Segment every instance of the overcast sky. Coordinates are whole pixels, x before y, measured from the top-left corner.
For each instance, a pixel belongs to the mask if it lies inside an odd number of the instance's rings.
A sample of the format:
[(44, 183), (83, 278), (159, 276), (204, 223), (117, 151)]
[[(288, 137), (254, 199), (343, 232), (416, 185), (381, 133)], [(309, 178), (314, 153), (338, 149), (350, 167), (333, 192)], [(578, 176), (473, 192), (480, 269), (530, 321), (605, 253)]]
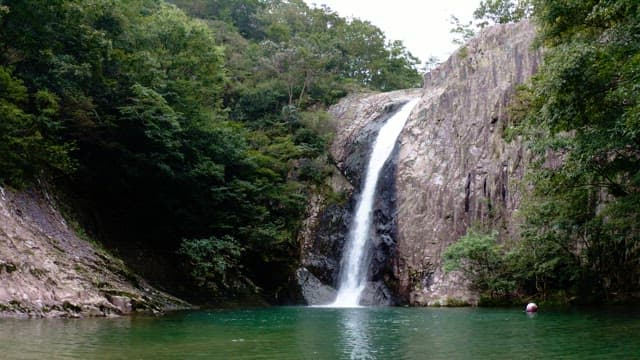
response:
[(384, 31), (387, 38), (391, 40), (401, 40), (411, 53), (420, 58), (423, 63), (431, 56), (436, 56), (443, 62), (456, 47), (451, 42), (453, 35), (448, 32), (452, 27), (450, 23), (450, 15), (455, 15), (461, 20), (467, 21), (471, 20), (473, 12), (478, 6), (480, 0), (304, 0), (310, 5), (324, 3), (344, 17), (354, 17), (369, 21)]

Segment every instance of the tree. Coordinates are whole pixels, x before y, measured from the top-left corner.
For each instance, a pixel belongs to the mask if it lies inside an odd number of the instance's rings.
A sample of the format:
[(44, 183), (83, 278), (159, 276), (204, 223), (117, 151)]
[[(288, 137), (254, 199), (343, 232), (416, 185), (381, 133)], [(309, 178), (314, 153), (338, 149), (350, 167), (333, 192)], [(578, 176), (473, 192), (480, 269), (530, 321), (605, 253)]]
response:
[(72, 143), (61, 141), (60, 136), (60, 124), (55, 117), (58, 111), (57, 97), (46, 91), (37, 91), (31, 99), (22, 81), (12, 76), (11, 72), (0, 65), (0, 183), (8, 183), (14, 186), (23, 186), (38, 177), (64, 174), (73, 171), (75, 167), (75, 163), (69, 155), (74, 148)]
[(530, 16), (533, 11), (533, 0), (483, 0), (474, 12), (474, 18), (480, 21), (477, 26), (481, 28), (491, 24), (502, 24), (519, 21)]
[(258, 17), (265, 5), (264, 1), (256, 0), (171, 0), (170, 2), (183, 9), (193, 17), (210, 20), (221, 20), (233, 25), (243, 37), (251, 39), (260, 39), (264, 36), (262, 25)]
[[(0, 10), (0, 181), (28, 185), (37, 177), (47, 177), (72, 200), (82, 218), (107, 246), (122, 250), (136, 270), (160, 269), (145, 263), (161, 259), (171, 268), (185, 269), (185, 273), (169, 271), (156, 275), (156, 280), (172, 279), (180, 290), (190, 277), (193, 287), (231, 295), (245, 285), (253, 283), (271, 297), (288, 282), (297, 264), (298, 244), (296, 240), (306, 198), (313, 191), (326, 191), (327, 148), (333, 129), (324, 108), (352, 90), (367, 87), (386, 90), (419, 84), (420, 76), (414, 68), (416, 61), (400, 42), (390, 42), (370, 23), (346, 21), (328, 8), (309, 8), (303, 1), (223, 0), (172, 1), (202, 19), (195, 19), (162, 0), (103, 1), (85, 0), (4, 0)], [(369, 41), (364, 47), (357, 42), (362, 39)], [(141, 258), (136, 255), (139, 249), (146, 255)]]
[(443, 268), (446, 272), (457, 270), (462, 272), (466, 278), (471, 280), (474, 288), (482, 293), (488, 293), (493, 298), (510, 296), (516, 289), (516, 282), (513, 278), (508, 262), (509, 258), (502, 246), (498, 245), (496, 241), (497, 233), (480, 233), (471, 229), (467, 234), (448, 247), (443, 254), (444, 263)]
[[(528, 201), (532, 208), (525, 230), (525, 239), (536, 239), (560, 247), (566, 263), (576, 264), (579, 268), (571, 282), (585, 295), (601, 299), (624, 296), (638, 289), (640, 252), (638, 248), (640, 243), (640, 163), (639, 98), (640, 41), (634, 36), (640, 28), (640, 5), (635, 1), (600, 2), (596, 1), (541, 1), (536, 2), (536, 15), (545, 49), (545, 61), (524, 98), (528, 108), (523, 117), (525, 131), (540, 159), (530, 174), (535, 192)], [(561, 161), (552, 166), (548, 161), (551, 149)]]
[(534, 6), (535, 0), (482, 0), (478, 8), (474, 11), (473, 16), (475, 21), (470, 21), (467, 23), (463, 23), (455, 16), (451, 15), (449, 23), (453, 26), (449, 32), (456, 36), (452, 42), (457, 45), (462, 45), (475, 36), (476, 32), (473, 28), (474, 26), (481, 29), (490, 25), (512, 23), (531, 17), (534, 11)]
[(450, 31), (451, 34), (455, 34), (456, 38), (454, 38), (452, 42), (457, 45), (462, 45), (464, 44), (475, 36), (475, 32), (472, 27), (473, 23), (471, 21), (465, 24), (461, 23), (461, 21), (455, 16), (451, 15), (450, 20), (450, 24), (454, 27)]

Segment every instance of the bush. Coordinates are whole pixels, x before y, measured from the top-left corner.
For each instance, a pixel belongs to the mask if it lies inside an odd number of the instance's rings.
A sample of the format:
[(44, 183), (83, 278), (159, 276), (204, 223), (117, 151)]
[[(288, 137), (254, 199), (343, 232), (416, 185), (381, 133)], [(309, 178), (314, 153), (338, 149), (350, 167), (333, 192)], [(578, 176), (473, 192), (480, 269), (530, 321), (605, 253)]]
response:
[(484, 234), (471, 230), (457, 242), (449, 246), (443, 254), (445, 272), (460, 271), (471, 281), (474, 288), (481, 292), (490, 293), (491, 297), (508, 296), (516, 290), (516, 282), (512, 276), (513, 270), (510, 266), (509, 256), (496, 241), (497, 233)]
[(205, 287), (214, 291), (221, 291), (237, 290), (253, 284), (242, 274), (242, 267), (240, 264), (240, 257), (243, 251), (239, 244), (232, 238), (227, 236), (220, 239), (213, 237), (202, 239), (187, 239), (183, 240), (178, 253), (187, 257), (190, 267), (190, 275), (199, 287)]

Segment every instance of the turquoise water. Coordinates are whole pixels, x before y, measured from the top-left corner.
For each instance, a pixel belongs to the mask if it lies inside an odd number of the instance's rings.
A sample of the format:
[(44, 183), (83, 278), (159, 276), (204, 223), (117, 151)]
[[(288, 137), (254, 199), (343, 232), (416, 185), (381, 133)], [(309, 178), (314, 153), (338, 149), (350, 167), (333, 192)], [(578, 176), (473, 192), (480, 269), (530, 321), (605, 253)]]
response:
[(0, 358), (5, 359), (385, 359), (619, 359), (640, 358), (640, 312), (628, 309), (582, 309), (567, 311), (542, 310), (532, 317), (519, 309), (431, 308), (367, 308), (345, 309), (289, 307), (276, 308), (187, 312), (176, 313), (161, 317), (141, 317), (110, 319), (49, 320), (0, 319)]

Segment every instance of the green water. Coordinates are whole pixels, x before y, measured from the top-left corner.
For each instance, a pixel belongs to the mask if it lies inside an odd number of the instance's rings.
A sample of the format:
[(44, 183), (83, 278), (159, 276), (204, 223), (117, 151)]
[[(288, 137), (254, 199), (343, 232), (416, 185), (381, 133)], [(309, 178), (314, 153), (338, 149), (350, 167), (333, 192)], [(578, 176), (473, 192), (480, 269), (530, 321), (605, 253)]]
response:
[(640, 312), (627, 309), (597, 309), (562, 311), (543, 310), (532, 317), (518, 309), (370, 308), (342, 309), (285, 307), (280, 308), (186, 312), (155, 318), (143, 317), (108, 319), (54, 320), (0, 320), (0, 358), (5, 359), (310, 359), (620, 359), (640, 358)]

